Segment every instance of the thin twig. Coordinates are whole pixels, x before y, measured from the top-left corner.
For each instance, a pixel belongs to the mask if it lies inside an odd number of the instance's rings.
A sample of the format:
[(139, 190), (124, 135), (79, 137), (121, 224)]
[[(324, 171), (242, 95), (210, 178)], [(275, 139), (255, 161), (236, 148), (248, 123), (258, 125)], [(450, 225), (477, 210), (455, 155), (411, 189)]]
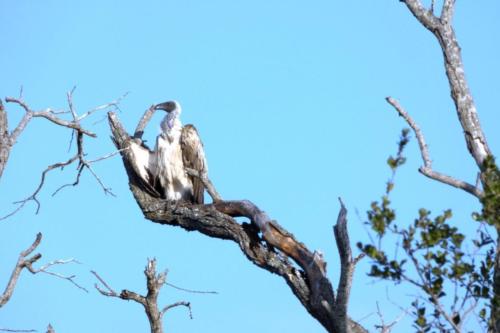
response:
[[(86, 163), (90, 164), (98, 162), (103, 160), (108, 159), (115, 156), (116, 155), (121, 153), (124, 149), (121, 149), (116, 151), (105, 155), (100, 157), (93, 160), (86, 161), (88, 162)], [(129, 148), (124, 148), (127, 149)]]
[(114, 110), (120, 110), (119, 105), (124, 98), (130, 93), (126, 91), (126, 93), (117, 99), (113, 101), (96, 107), (90, 110), (78, 117), (76, 118), (80, 121), (84, 119), (94, 113), (98, 111), (105, 110), (111, 108)]
[(143, 134), (145, 128), (154, 114), (156, 110), (155, 109), (155, 105), (151, 105), (145, 112), (141, 118), (135, 130), (133, 138), (138, 139), (142, 139)]
[(380, 333), (390, 333), (395, 325), (404, 318), (404, 317), (407, 313), (407, 311), (402, 312), (397, 318), (387, 325), (384, 321), (383, 315), (380, 309), (379, 304), (377, 301), (376, 305), (377, 309), (377, 313), (380, 319), (381, 323), (380, 325), (375, 325), (375, 328), (380, 329)]
[(169, 310), (175, 307), (182, 306), (184, 306), (188, 308), (190, 319), (193, 319), (192, 312), (192, 310), (190, 302), (182, 301), (180, 301), (164, 307), (161, 312), (161, 316), (162, 316)]
[(108, 289), (108, 292), (105, 291), (99, 288), (100, 287), (96, 284), (94, 285), (97, 290), (102, 294), (106, 296), (116, 297), (120, 297), (119, 296), (102, 278), (98, 275), (98, 273), (92, 270), (91, 269), (91, 273)]
[(67, 94), (67, 100), (69, 108), (70, 111), (73, 117), (73, 119), (76, 123), (78, 117), (76, 111), (74, 110), (73, 99), (73, 94), (76, 89), (76, 86), (74, 86)]
[(80, 264), (80, 262), (72, 258), (68, 259), (60, 259), (52, 261), (48, 263), (37, 269), (32, 267), (31, 263), (27, 263), (26, 266), (29, 271), (34, 274), (43, 273), (57, 277), (68, 281), (78, 288), (88, 293), (87, 289), (77, 283), (74, 279), (77, 275), (73, 275), (67, 276), (62, 274), (49, 271), (47, 269), (52, 266), (57, 265), (61, 265), (71, 263), (75, 263)]
[(201, 291), (188, 289), (179, 287), (170, 283), (166, 282), (165, 281), (165, 285), (167, 285), (175, 289), (186, 292), (190, 293), (205, 294), (220, 294), (216, 291)]

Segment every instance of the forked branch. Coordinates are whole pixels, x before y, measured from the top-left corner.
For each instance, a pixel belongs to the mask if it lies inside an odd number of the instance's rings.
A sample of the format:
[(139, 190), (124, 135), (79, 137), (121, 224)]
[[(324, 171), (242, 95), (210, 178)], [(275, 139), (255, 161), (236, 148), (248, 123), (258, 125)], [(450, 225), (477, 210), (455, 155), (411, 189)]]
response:
[(430, 178), (465, 191), (479, 198), (482, 196), (482, 190), (476, 186), (466, 182), (441, 173), (433, 170), (432, 163), (425, 138), (420, 128), (414, 120), (399, 103), (397, 100), (391, 97), (387, 97), (386, 99), (389, 104), (393, 106), (400, 116), (404, 118), (407, 123), (413, 130), (417, 139), (419, 146), (424, 166), (419, 168), (419, 171), (426, 176)]
[(70, 263), (78, 263), (75, 259), (62, 260), (62, 259), (53, 261), (45, 265), (38, 269), (33, 268), (33, 264), (39, 260), (42, 256), (40, 253), (34, 254), (33, 256), (29, 257), (39, 245), (42, 239), (42, 234), (38, 233), (35, 240), (30, 247), (20, 253), (16, 264), (4, 291), (0, 296), (0, 308), (6, 304), (10, 299), (14, 291), (22, 270), (25, 268), (33, 274), (42, 273), (48, 274), (59, 278), (67, 280), (80, 289), (86, 291), (88, 291), (74, 281), (75, 275), (67, 276), (49, 271), (48, 270), (51, 266)]
[(148, 317), (152, 333), (163, 333), (163, 328), (162, 319), (165, 313), (174, 307), (183, 306), (188, 308), (190, 317), (192, 320), (191, 304), (185, 301), (180, 301), (166, 306), (161, 309), (158, 306), (158, 296), (161, 288), (166, 283), (167, 271), (157, 274), (156, 269), (156, 259), (149, 260), (144, 272), (147, 282), (147, 292), (146, 296), (141, 295), (129, 290), (122, 290), (119, 294), (110, 287), (95, 271), (91, 271), (94, 275), (101, 283), (105, 289), (101, 288), (96, 282), (95, 287), (102, 295), (109, 297), (114, 297), (126, 300), (131, 300), (140, 304), (143, 306)]

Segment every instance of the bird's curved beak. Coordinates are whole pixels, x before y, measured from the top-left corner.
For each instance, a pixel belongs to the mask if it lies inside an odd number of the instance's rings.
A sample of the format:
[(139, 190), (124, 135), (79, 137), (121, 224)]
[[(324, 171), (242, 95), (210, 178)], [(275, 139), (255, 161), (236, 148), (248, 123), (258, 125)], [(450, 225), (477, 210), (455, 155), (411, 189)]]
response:
[(162, 110), (168, 112), (170, 112), (174, 110), (175, 108), (175, 103), (174, 103), (170, 101), (166, 102), (160, 103), (156, 105), (155, 105), (154, 109), (157, 110)]

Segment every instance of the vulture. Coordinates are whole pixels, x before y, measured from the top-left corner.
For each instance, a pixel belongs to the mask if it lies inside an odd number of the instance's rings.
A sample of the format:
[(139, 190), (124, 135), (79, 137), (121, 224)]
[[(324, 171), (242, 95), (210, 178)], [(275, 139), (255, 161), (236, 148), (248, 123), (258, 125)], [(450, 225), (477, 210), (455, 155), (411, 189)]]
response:
[(202, 143), (196, 129), (193, 125), (182, 126), (180, 119), (181, 107), (177, 101), (170, 101), (155, 105), (155, 110), (165, 111), (166, 115), (161, 123), (161, 132), (157, 137), (154, 152), (141, 142), (130, 141), (130, 165), (136, 174), (142, 188), (151, 195), (174, 201), (180, 200), (196, 204), (204, 204), (204, 184), (199, 178), (188, 175), (185, 169), (189, 168), (195, 170), (201, 175), (205, 175), (207, 171), (207, 164)]
[[(147, 156), (150, 169), (154, 179), (153, 186), (160, 194), (164, 199), (177, 201), (180, 200), (198, 204), (204, 204), (204, 187), (203, 183), (199, 178), (188, 175), (185, 169), (188, 168), (195, 170), (201, 175), (205, 175), (208, 170), (203, 145), (196, 129), (193, 125), (182, 126), (180, 119), (181, 107), (177, 101), (169, 101), (155, 105), (155, 110), (161, 110), (167, 113), (161, 123), (161, 132), (157, 138), (154, 152)], [(143, 173), (147, 176), (148, 170)], [(142, 157), (145, 161), (146, 156)]]

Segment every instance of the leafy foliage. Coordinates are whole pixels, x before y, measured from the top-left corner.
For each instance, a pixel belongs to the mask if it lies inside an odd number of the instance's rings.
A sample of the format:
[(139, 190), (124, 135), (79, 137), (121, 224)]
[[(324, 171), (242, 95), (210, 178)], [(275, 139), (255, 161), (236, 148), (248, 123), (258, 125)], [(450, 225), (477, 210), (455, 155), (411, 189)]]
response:
[[(482, 307), (478, 314), (485, 326), (489, 310), (487, 301), (493, 297), (492, 278), (494, 251), (491, 245), (493, 241), (486, 232), (480, 230), (478, 239), (472, 242), (475, 249), (474, 254), (467, 254), (464, 248), (465, 235), (449, 222), (453, 213), (449, 209), (434, 217), (429, 210), (422, 208), (418, 211), (418, 215), (413, 222), (407, 226), (402, 227), (397, 224), (395, 210), (391, 208), (390, 194), (394, 187), (394, 179), (397, 169), (405, 163), (403, 152), (408, 140), (408, 130), (403, 130), (398, 146), (396, 157), (389, 157), (387, 162), (391, 170), (392, 174), (381, 200), (372, 202), (371, 209), (367, 212), (368, 224), (377, 237), (378, 245), (358, 243), (358, 248), (373, 260), (369, 276), (399, 283), (408, 283), (419, 289), (420, 293), (412, 303), (415, 328), (417, 332), (428, 332), (435, 329), (440, 332), (457, 331), (467, 316), (478, 304)], [(488, 167), (490, 171), (486, 175), (491, 181), (491, 185), (487, 192), (482, 215), (477, 214), (477, 219), (487, 221), (491, 224), (498, 223), (498, 198), (500, 191), (498, 169)], [(390, 258), (381, 242), (389, 233), (398, 238), (397, 246), (405, 255)], [(481, 259), (477, 264), (477, 258)]]
[(483, 163), (482, 179), (484, 186), (484, 195), (480, 200), (483, 206), (481, 214), (474, 214), (474, 218), (479, 221), (484, 221), (491, 225), (495, 226), (498, 229), (500, 229), (500, 171), (496, 165), (494, 157), (490, 155), (485, 160)]

